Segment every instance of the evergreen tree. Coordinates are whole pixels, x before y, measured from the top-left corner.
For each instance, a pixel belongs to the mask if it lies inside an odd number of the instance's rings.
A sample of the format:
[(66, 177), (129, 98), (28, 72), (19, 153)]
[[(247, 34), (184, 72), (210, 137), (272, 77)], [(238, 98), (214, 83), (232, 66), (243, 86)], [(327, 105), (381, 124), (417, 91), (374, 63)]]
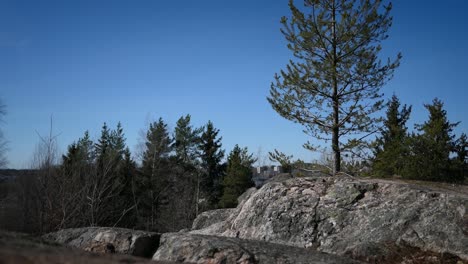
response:
[(406, 176), (424, 180), (447, 181), (455, 181), (460, 180), (458, 177), (450, 176), (452, 162), (449, 155), (454, 151), (455, 144), (454, 139), (453, 130), (459, 123), (450, 123), (447, 118), (447, 114), (443, 107), (443, 102), (436, 98), (431, 104), (424, 104), (429, 113), (429, 120), (424, 123), (414, 126), (421, 134), (417, 135), (413, 135), (411, 142), (411, 154), (405, 167), (405, 172)]
[(101, 170), (104, 167), (107, 160), (109, 150), (110, 140), (110, 133), (111, 133), (106, 123), (104, 121), (104, 123), (101, 130), (101, 136), (97, 143), (95, 145), (95, 155), (97, 160), (98, 166)]
[(462, 133), (456, 143), (456, 150), (458, 161), (466, 166), (468, 155), (468, 139), (466, 134), (464, 133)]
[(90, 139), (88, 131), (85, 131), (83, 138), (79, 138), (77, 142), (74, 142), (68, 146), (66, 154), (62, 156), (62, 172), (69, 177), (73, 177), (70, 175), (79, 175), (83, 184), (86, 179), (84, 178), (91, 172), (94, 165), (94, 157), (95, 153), (94, 148), (94, 142)]
[(60, 205), (57, 214), (61, 214), (61, 228), (76, 227), (80, 227), (89, 225), (88, 213), (89, 209), (88, 204), (88, 198), (92, 188), (94, 187), (91, 183), (95, 182), (96, 178), (96, 171), (94, 161), (94, 143), (90, 140), (88, 131), (86, 131), (83, 138), (79, 139), (68, 146), (66, 154), (62, 156), (62, 164), (60, 170), (61, 174), (55, 183), (58, 184), (57, 192), (61, 192), (60, 197), (56, 202)]
[(94, 162), (95, 158), (95, 154), (94, 143), (90, 138), (89, 133), (89, 131), (85, 131), (84, 136), (84, 137), (79, 139), (77, 143), (77, 146), (83, 154), (85, 160), (88, 165), (90, 165)]
[(118, 215), (117, 224), (122, 227), (134, 227), (137, 220), (135, 199), (136, 197), (136, 190), (135, 176), (137, 175), (137, 171), (136, 162), (132, 159), (130, 150), (127, 146), (123, 152), (123, 158), (122, 163), (119, 169), (119, 182), (122, 187), (119, 195), (116, 202), (119, 206), (118, 207), (120, 210), (120, 215)]
[[(305, 126), (305, 132), (315, 138), (325, 140), (331, 140), (334, 157), (334, 172), (340, 171), (342, 151), (347, 150), (341, 141), (342, 137), (350, 138), (354, 135), (375, 131), (376, 119), (372, 118), (372, 114), (380, 110), (383, 106), (380, 89), (392, 77), (394, 70), (399, 65), (400, 55), (392, 62), (381, 63), (378, 56), (381, 49), (380, 43), (387, 38), (387, 33), (392, 21), (390, 14), (391, 4), (384, 6), (381, 0), (351, 0), (347, 1), (331, 0), (304, 0), (305, 8), (297, 8), (292, 0), (288, 2), (292, 13), (292, 18), (283, 17), (281, 21), (283, 27), (281, 31), (289, 43), (288, 47), (293, 53), (295, 59), (290, 61), (285, 70), (275, 75), (275, 82), (272, 83), (268, 100), (274, 109), (285, 118)], [(311, 143), (306, 143), (305, 148), (314, 149)]]
[(80, 149), (76, 142), (73, 142), (72, 144), (68, 146), (66, 155), (62, 155), (62, 168), (66, 175), (74, 172), (81, 169), (81, 163), (80, 161), (84, 159), (84, 158)]
[(144, 219), (146, 229), (153, 230), (157, 229), (157, 225), (158, 215), (157, 217), (158, 208), (161, 204), (164, 197), (164, 194), (168, 189), (170, 182), (168, 178), (169, 156), (172, 150), (171, 146), (172, 140), (169, 135), (168, 128), (161, 117), (158, 121), (151, 124), (147, 133), (146, 150), (143, 155), (142, 169), (142, 173), (139, 185), (141, 192), (140, 202), (141, 204), (141, 215)]
[(113, 152), (112, 154), (119, 160), (123, 159), (124, 158), (125, 148), (126, 148), (125, 141), (126, 141), (122, 126), (120, 122), (118, 122), (116, 129), (110, 132), (109, 143), (109, 145)]
[[(89, 195), (90, 203), (91, 225), (115, 225), (119, 223), (122, 217), (122, 212), (125, 212), (127, 204), (121, 199), (125, 188), (125, 175), (122, 174), (122, 166), (124, 165), (125, 139), (123, 130), (120, 121), (115, 130), (110, 130), (105, 122), (103, 125), (100, 138), (94, 146), (96, 165), (95, 174), (90, 181)], [(81, 144), (88, 145), (88, 139), (84, 139)]]
[(221, 196), (222, 190), (222, 179), (224, 172), (224, 168), (221, 163), (224, 156), (224, 150), (222, 150), (222, 137), (218, 137), (219, 129), (214, 128), (213, 122), (209, 121), (204, 128), (204, 129), (200, 138), (200, 145), (199, 143), (200, 153), (202, 174), (198, 183), (198, 198), (203, 198), (208, 200), (210, 207), (217, 205)]
[(147, 133), (147, 139), (145, 144), (146, 148), (143, 159), (143, 168), (148, 170), (151, 175), (151, 171), (155, 169), (155, 164), (159, 161), (165, 158), (168, 158), (172, 150), (171, 145), (173, 141), (169, 135), (168, 128), (161, 117), (158, 121), (151, 124)]
[(198, 145), (202, 128), (195, 128), (190, 124), (191, 118), (190, 114), (179, 118), (176, 125), (174, 133), (174, 141), (173, 145), (175, 152), (177, 158), (183, 162), (190, 164), (195, 164), (198, 156)]
[(383, 129), (381, 131), (381, 136), (376, 140), (375, 155), (373, 163), (373, 170), (376, 175), (381, 176), (386, 176), (401, 175), (404, 164), (408, 156), (408, 136), (406, 124), (410, 116), (412, 107), (404, 105), (400, 111), (400, 102), (397, 96), (393, 95), (389, 102)]
[(220, 201), (220, 206), (225, 208), (228, 207), (235, 207), (237, 204), (237, 198), (249, 188), (254, 186), (254, 183), (252, 179), (252, 164), (256, 161), (253, 157), (253, 154), (249, 154), (247, 148), (240, 148), (237, 144), (230, 153), (228, 157), (227, 171), (223, 183), (223, 195)]
[(458, 140), (456, 142), (456, 153), (457, 155), (456, 166), (460, 169), (462, 178), (465, 178), (467, 169), (468, 169), (467, 163), (468, 153), (468, 141), (466, 133), (462, 133)]

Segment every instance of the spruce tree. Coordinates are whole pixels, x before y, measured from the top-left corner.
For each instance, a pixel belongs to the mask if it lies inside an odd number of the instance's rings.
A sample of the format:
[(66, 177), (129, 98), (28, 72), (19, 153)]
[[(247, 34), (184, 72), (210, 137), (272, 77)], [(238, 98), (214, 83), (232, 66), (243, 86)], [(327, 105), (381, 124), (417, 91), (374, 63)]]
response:
[(126, 140), (125, 135), (123, 131), (123, 127), (119, 121), (115, 130), (111, 131), (109, 139), (109, 145), (113, 152), (112, 154), (114, 155), (116, 159), (121, 160), (124, 158), (125, 149), (126, 147), (125, 142)]
[(190, 124), (191, 118), (190, 114), (185, 116), (180, 117), (176, 124), (174, 135), (174, 141), (173, 145), (175, 152), (177, 158), (183, 162), (189, 164), (195, 164), (198, 157), (198, 146), (200, 138), (200, 134), (203, 128), (195, 128)]
[(465, 178), (467, 174), (466, 172), (468, 168), (467, 164), (468, 152), (468, 139), (466, 134), (462, 133), (460, 137), (457, 139), (456, 144), (456, 152), (457, 156), (456, 165), (459, 169), (461, 172), (461, 178)]
[(141, 214), (144, 218), (146, 229), (153, 230), (157, 229), (157, 223), (158, 217), (157, 213), (162, 201), (164, 197), (164, 192), (169, 190), (168, 189), (170, 182), (168, 170), (169, 164), (169, 157), (172, 150), (172, 141), (166, 124), (161, 117), (158, 121), (151, 124), (147, 133), (146, 146), (146, 150), (143, 155), (142, 170), (142, 174), (139, 180), (139, 187), (141, 190), (140, 204), (141, 202)]
[(237, 205), (237, 198), (249, 188), (254, 186), (254, 183), (252, 179), (252, 165), (257, 161), (253, 158), (253, 154), (249, 154), (247, 148), (240, 148), (237, 144), (230, 153), (228, 157), (228, 161), (226, 175), (223, 182), (223, 195), (220, 201), (220, 206), (225, 208), (234, 207)]
[(464, 133), (462, 133), (456, 143), (456, 150), (458, 161), (462, 164), (466, 165), (467, 160), (468, 156), (468, 138), (466, 134)]
[(411, 155), (406, 163), (405, 169), (405, 173), (407, 177), (424, 180), (443, 181), (458, 181), (460, 177), (456, 177), (450, 173), (452, 166), (452, 162), (450, 156), (455, 149), (455, 144), (453, 130), (458, 124), (449, 122), (447, 117), (447, 113), (443, 108), (443, 102), (437, 98), (430, 104), (424, 104), (429, 113), (429, 118), (425, 123), (414, 125), (420, 134), (412, 136), (411, 145)]
[(408, 156), (408, 134), (406, 124), (410, 116), (412, 108), (413, 107), (404, 105), (400, 111), (400, 102), (397, 96), (393, 95), (391, 99), (388, 103), (388, 108), (386, 113), (386, 117), (383, 128), (381, 130), (381, 136), (377, 138), (376, 143), (374, 160), (372, 165), (373, 171), (376, 175), (386, 177), (396, 175), (401, 175), (404, 164)]
[(151, 171), (155, 169), (156, 163), (165, 158), (168, 158), (172, 150), (171, 145), (173, 141), (168, 132), (167, 124), (166, 124), (161, 117), (158, 121), (151, 124), (147, 133), (147, 137), (145, 145), (146, 149), (143, 156), (143, 168), (147, 170), (151, 175)]
[[(296, 7), (293, 0), (289, 0), (289, 6), (292, 13), (292, 18), (282, 17), (281, 22), (283, 26), (281, 31), (289, 43), (288, 47), (295, 57), (280, 73), (275, 75), (275, 81), (272, 83), (268, 100), (274, 110), (287, 119), (304, 126), (306, 133), (319, 140), (330, 140), (334, 156), (334, 173), (341, 170), (341, 152), (346, 150), (342, 137), (350, 138), (354, 135), (375, 131), (376, 119), (371, 115), (383, 108), (380, 89), (392, 76), (395, 69), (399, 66), (400, 54), (395, 60), (382, 63), (378, 56), (381, 49), (380, 43), (388, 37), (387, 32), (391, 25), (392, 19), (390, 15), (391, 3), (385, 6), (381, 0), (350, 0), (346, 1), (336, 0), (305, 0), (303, 8)], [(309, 149), (316, 149), (308, 142), (305, 147)]]
[(65, 174), (69, 174), (74, 172), (78, 170), (80, 170), (81, 165), (81, 161), (85, 159), (83, 157), (80, 149), (76, 142), (71, 143), (67, 148), (67, 153), (64, 155), (62, 155), (62, 167), (63, 171)]
[(98, 167), (101, 171), (103, 169), (107, 162), (109, 150), (110, 140), (110, 133), (111, 133), (106, 123), (104, 121), (104, 123), (101, 130), (101, 135), (98, 141), (94, 146), (96, 159), (97, 159)]
[(222, 179), (224, 172), (224, 168), (221, 163), (224, 156), (224, 151), (222, 148), (222, 137), (218, 137), (219, 129), (216, 129), (211, 121), (209, 121), (204, 128), (200, 138), (199, 151), (200, 151), (201, 167), (202, 173), (199, 181), (197, 190), (199, 194), (198, 200), (201, 198), (207, 199), (210, 207), (217, 205), (222, 193)]
[(123, 152), (123, 160), (118, 172), (120, 177), (119, 181), (122, 187), (116, 202), (119, 206), (120, 210), (120, 215), (118, 215), (119, 219), (117, 221), (118, 226), (126, 227), (130, 228), (135, 226), (135, 221), (137, 221), (136, 208), (137, 205), (135, 204), (136, 198), (136, 184), (135, 179), (137, 172), (136, 162), (132, 159), (130, 150), (127, 146)]
[(94, 142), (90, 139), (89, 132), (90, 131), (85, 131), (83, 138), (80, 138), (77, 143), (77, 146), (83, 154), (84, 155), (84, 159), (88, 165), (90, 165), (94, 162), (95, 158), (95, 152), (96, 154), (94, 147), (95, 147)]

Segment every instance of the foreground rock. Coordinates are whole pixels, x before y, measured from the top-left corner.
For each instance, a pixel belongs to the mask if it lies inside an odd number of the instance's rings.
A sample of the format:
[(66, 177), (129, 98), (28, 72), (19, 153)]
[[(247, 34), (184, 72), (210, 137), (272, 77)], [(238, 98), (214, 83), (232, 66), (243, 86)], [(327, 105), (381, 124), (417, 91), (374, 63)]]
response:
[(168, 233), (162, 235), (161, 244), (153, 259), (157, 260), (184, 261), (196, 263), (223, 264), (268, 264), (272, 263), (281, 264), (306, 264), (310, 263), (321, 264), (345, 264), (359, 263), (348, 259), (319, 252), (314, 250), (294, 247), (258, 241), (246, 240), (235, 238), (220, 237), (182, 233)]
[(56, 263), (79, 264), (83, 263), (92, 264), (133, 263), (170, 264), (171, 262), (160, 261), (156, 262), (146, 259), (135, 257), (115, 254), (109, 255), (103, 255), (65, 247), (45, 241), (41, 239), (22, 234), (0, 231), (0, 263), (5, 264), (15, 264), (32, 263), (41, 264)]
[(64, 229), (57, 232), (47, 234), (43, 236), (44, 239), (55, 242), (79, 248), (87, 251), (103, 253), (117, 253), (130, 255), (149, 258), (153, 255), (159, 245), (160, 234), (142, 231), (119, 228), (91, 227), (86, 228)]
[[(444, 263), (456, 263), (463, 260), (468, 262), (468, 193), (391, 181), (357, 179), (343, 176), (338, 178), (327, 177), (293, 178), (283, 177), (267, 184), (252, 194), (227, 216), (223, 213), (218, 217), (206, 218), (200, 228), (190, 232), (196, 234), (215, 235), (265, 241), (299, 247), (315, 249), (319, 251), (345, 256), (364, 261), (378, 263), (415, 263), (419, 261), (430, 263), (440, 261)], [(217, 214), (213, 212), (207, 214)]]

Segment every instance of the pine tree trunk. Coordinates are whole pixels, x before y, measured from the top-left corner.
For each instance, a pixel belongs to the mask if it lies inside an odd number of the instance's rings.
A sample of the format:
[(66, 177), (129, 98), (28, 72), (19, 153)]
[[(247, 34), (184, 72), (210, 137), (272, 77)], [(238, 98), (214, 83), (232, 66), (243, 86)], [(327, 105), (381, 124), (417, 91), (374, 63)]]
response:
[(339, 143), (339, 101), (338, 92), (337, 63), (337, 50), (336, 27), (336, 10), (335, 1), (333, 1), (332, 8), (332, 29), (333, 39), (332, 37), (333, 45), (333, 99), (332, 97), (333, 103), (333, 118), (332, 141), (332, 148), (334, 155), (334, 164), (333, 173), (334, 175), (341, 170), (341, 157)]
[(333, 130), (332, 143), (332, 147), (334, 155), (334, 162), (333, 173), (334, 175), (339, 172), (341, 171), (341, 155), (339, 145), (339, 138), (338, 136), (339, 132), (339, 128), (337, 127), (336, 126)]

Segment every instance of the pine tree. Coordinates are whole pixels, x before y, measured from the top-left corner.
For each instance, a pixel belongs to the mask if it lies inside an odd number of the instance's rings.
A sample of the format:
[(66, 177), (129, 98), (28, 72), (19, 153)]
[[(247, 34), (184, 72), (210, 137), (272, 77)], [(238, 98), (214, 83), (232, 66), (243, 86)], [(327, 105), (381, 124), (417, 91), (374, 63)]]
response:
[(220, 198), (222, 193), (222, 179), (224, 172), (224, 168), (221, 163), (224, 156), (224, 150), (222, 150), (222, 137), (218, 137), (219, 129), (214, 128), (213, 122), (209, 121), (204, 128), (204, 129), (200, 138), (200, 145), (199, 143), (200, 153), (202, 174), (198, 183), (198, 190), (199, 196), (197, 200), (200, 198), (208, 199), (209, 207), (213, 207), (218, 204)]
[(406, 176), (423, 180), (444, 181), (458, 181), (458, 177), (451, 176), (450, 173), (452, 166), (450, 155), (455, 149), (453, 130), (459, 123), (449, 123), (446, 112), (443, 108), (443, 102), (436, 98), (431, 104), (424, 104), (429, 113), (429, 120), (422, 124), (415, 125), (416, 129), (422, 134), (412, 136), (411, 145), (411, 154), (405, 167), (405, 172)]
[(412, 107), (404, 105), (400, 111), (400, 102), (397, 96), (393, 95), (389, 102), (383, 129), (381, 131), (381, 136), (377, 138), (376, 142), (373, 165), (373, 172), (377, 175), (387, 177), (385, 176), (401, 175), (404, 164), (408, 156), (408, 134), (406, 125), (411, 113)]
[(273, 152), (269, 152), (269, 157), (270, 161), (276, 162), (280, 163), (283, 172), (287, 173), (291, 173), (293, 169), (293, 155), (288, 155), (275, 149)]
[(256, 161), (253, 157), (253, 154), (249, 154), (247, 148), (240, 148), (237, 144), (230, 153), (228, 157), (227, 171), (223, 183), (223, 195), (220, 201), (220, 206), (225, 208), (228, 207), (235, 207), (237, 204), (237, 198), (249, 188), (254, 186), (254, 183), (252, 179), (252, 164)]
[[(306, 133), (317, 139), (331, 140), (334, 157), (334, 172), (341, 171), (341, 152), (347, 150), (340, 140), (345, 136), (349, 139), (353, 135), (375, 131), (376, 119), (371, 116), (383, 107), (380, 89), (392, 76), (394, 71), (399, 66), (400, 55), (392, 62), (382, 63), (378, 56), (381, 49), (380, 43), (387, 38), (387, 33), (392, 21), (390, 14), (391, 4), (384, 6), (381, 0), (351, 0), (347, 1), (331, 0), (304, 0), (305, 8), (299, 8), (290, 0), (289, 5), (292, 12), (292, 18), (283, 17), (281, 21), (283, 27), (281, 31), (289, 43), (288, 48), (293, 52), (294, 58), (280, 74), (275, 74), (275, 82), (272, 83), (268, 100), (274, 109), (283, 117), (304, 126)], [(316, 148), (308, 143), (304, 146), (309, 149)]]
[(191, 164), (195, 164), (198, 156), (198, 146), (201, 132), (203, 128), (195, 128), (190, 124), (191, 118), (190, 114), (179, 118), (176, 125), (174, 133), (174, 141), (173, 146), (175, 151), (176, 157), (180, 160), (185, 163)]

